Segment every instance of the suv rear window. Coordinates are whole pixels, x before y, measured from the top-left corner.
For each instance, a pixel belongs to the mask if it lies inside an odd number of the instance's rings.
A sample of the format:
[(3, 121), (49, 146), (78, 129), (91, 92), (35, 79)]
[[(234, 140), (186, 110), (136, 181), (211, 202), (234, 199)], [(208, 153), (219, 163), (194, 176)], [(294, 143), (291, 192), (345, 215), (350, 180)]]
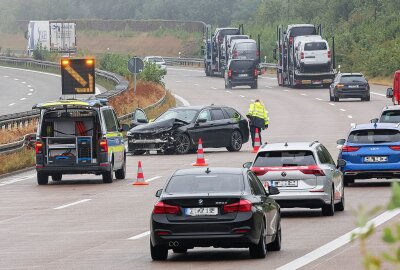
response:
[(277, 166), (281, 167), (290, 166), (302, 166), (317, 165), (312, 151), (303, 150), (299, 151), (297, 150), (295, 151), (280, 151), (260, 152), (257, 156), (253, 166), (258, 167), (272, 167)]
[(307, 42), (309, 43), (305, 43), (304, 48), (305, 51), (312, 51), (323, 50), (327, 50), (327, 46), (325, 42)]
[(255, 61), (253, 60), (241, 60), (237, 61), (232, 61), (230, 65), (230, 69), (234, 70), (243, 69), (249, 69), (255, 67)]
[(291, 29), (290, 32), (290, 36), (293, 37), (309, 35), (316, 35), (316, 31), (315, 27), (311, 27), (311, 26), (309, 27), (296, 27)]
[(241, 174), (214, 174), (210, 175), (185, 175), (173, 176), (169, 182), (167, 186), (165, 191), (170, 194), (177, 194), (181, 193), (188, 194), (211, 193), (216, 193), (239, 192), (244, 190), (243, 177)]
[(381, 116), (379, 122), (386, 123), (400, 123), (400, 110), (393, 110), (391, 111), (384, 111)]
[(375, 129), (373, 130), (359, 130), (351, 132), (349, 136), (348, 141), (349, 143), (366, 144), (387, 143), (396, 142), (400, 142), (400, 132), (396, 130), (388, 129)]
[(340, 80), (340, 82), (345, 83), (352, 83), (356, 82), (367, 83), (366, 79), (361, 75), (353, 75), (349, 76), (342, 76)]

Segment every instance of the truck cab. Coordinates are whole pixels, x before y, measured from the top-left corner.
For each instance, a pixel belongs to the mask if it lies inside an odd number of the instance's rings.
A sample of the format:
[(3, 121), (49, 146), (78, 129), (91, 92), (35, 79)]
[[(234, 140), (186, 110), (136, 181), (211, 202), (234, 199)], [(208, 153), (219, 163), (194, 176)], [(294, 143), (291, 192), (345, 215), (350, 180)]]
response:
[(103, 183), (109, 183), (113, 182), (114, 176), (118, 179), (124, 179), (126, 168), (126, 155), (122, 131), (130, 129), (128, 125), (121, 126), (112, 107), (106, 105), (104, 101), (96, 100), (81, 101), (77, 100), (60, 100), (53, 102), (49, 102), (33, 106), (34, 109), (40, 109), (40, 115), (37, 132), (37, 137), (35, 145), (36, 159), (37, 181), (39, 185), (44, 185), (48, 184), (48, 179), (50, 175), (54, 181), (61, 181), (63, 174), (91, 174), (102, 175)]

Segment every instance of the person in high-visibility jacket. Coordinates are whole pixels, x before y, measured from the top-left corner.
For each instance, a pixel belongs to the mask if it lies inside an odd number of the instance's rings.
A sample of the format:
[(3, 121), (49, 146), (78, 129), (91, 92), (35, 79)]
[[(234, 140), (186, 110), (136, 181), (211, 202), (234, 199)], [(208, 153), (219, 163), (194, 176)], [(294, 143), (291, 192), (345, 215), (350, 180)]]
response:
[(254, 144), (256, 128), (258, 128), (259, 138), (261, 143), (261, 130), (266, 129), (268, 128), (269, 122), (268, 112), (265, 108), (261, 101), (257, 99), (249, 105), (249, 110), (246, 116), (247, 116), (249, 120), (250, 132), (252, 140), (252, 144), (254, 148)]

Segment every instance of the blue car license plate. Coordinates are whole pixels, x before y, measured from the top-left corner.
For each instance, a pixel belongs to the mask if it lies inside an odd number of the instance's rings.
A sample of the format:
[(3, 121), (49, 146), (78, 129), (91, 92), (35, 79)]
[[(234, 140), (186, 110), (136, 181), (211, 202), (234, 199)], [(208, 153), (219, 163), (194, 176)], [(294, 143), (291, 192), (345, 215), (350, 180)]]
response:
[(388, 161), (388, 157), (386, 156), (367, 156), (365, 157), (364, 158), (364, 162), (369, 163), (377, 163), (386, 162)]

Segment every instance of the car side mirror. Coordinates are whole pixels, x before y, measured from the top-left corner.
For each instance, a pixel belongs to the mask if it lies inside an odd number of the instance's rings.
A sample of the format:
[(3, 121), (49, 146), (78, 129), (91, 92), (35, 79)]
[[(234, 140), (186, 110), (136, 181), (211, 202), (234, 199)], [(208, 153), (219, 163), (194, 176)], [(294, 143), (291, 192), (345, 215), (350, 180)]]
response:
[(242, 168), (247, 168), (247, 169), (251, 168), (252, 164), (252, 162), (247, 162), (242, 165), (244, 167)]
[(343, 159), (339, 159), (337, 163), (337, 167), (340, 168), (346, 166), (346, 161)]
[(387, 88), (386, 97), (389, 98), (393, 98), (393, 89), (391, 88)]
[(278, 195), (280, 192), (278, 188), (273, 186), (269, 186), (268, 189), (269, 195)]
[(337, 144), (340, 145), (344, 145), (346, 141), (345, 139), (339, 139), (338, 141), (337, 139)]
[(370, 122), (373, 123), (378, 123), (379, 119), (377, 118), (373, 118), (375, 119), (371, 119)]
[(130, 129), (129, 125), (125, 124), (122, 124), (121, 130), (119, 131), (129, 131)]
[(206, 121), (208, 120), (204, 118), (200, 118), (196, 120), (196, 122), (197, 124), (202, 123), (208, 122)]
[(160, 190), (157, 190), (155, 195), (156, 197), (160, 197), (162, 193), (163, 189), (158, 189)]

